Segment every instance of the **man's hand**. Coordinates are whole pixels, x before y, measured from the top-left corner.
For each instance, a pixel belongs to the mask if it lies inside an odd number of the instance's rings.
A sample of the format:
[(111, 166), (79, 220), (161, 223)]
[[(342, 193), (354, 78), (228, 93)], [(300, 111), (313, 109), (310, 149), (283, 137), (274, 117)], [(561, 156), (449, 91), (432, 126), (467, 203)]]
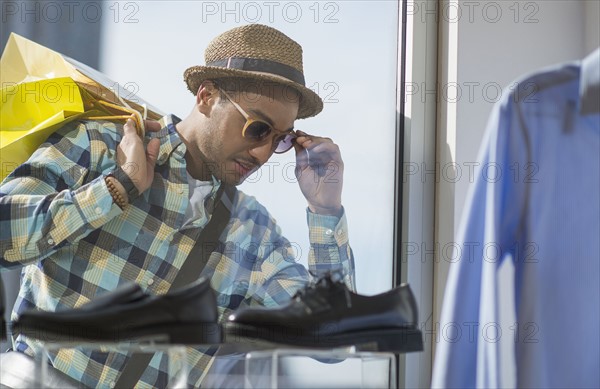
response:
[[(154, 169), (158, 155), (160, 143), (159, 139), (155, 138), (150, 141), (145, 150), (143, 141), (138, 134), (134, 120), (128, 119), (123, 128), (124, 132), (122, 139), (117, 148), (117, 162), (123, 170), (131, 179), (140, 194), (147, 190), (151, 186), (154, 174)], [(160, 124), (156, 121), (145, 120), (145, 127), (146, 131), (157, 132), (161, 129)], [(117, 181), (116, 185), (119, 191), (127, 197), (124, 188)]]
[(296, 168), (295, 173), (299, 183), (301, 190), (308, 202), (309, 208), (312, 212), (320, 214), (340, 216), (342, 212), (341, 197), (343, 182), (343, 165), (339, 148), (331, 139), (313, 136), (307, 134), (301, 131), (297, 131), (297, 136), (294, 145), (296, 152)]

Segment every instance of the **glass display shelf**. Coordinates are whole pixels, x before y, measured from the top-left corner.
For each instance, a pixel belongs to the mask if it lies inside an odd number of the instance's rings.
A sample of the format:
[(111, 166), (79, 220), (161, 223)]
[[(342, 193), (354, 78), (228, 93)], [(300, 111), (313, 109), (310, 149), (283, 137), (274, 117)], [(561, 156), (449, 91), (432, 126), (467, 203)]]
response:
[[(281, 389), (288, 388), (342, 388), (346, 389), (361, 388), (396, 388), (396, 359), (393, 353), (362, 351), (352, 346), (333, 349), (285, 348), (281, 347), (268, 348), (255, 344), (256, 349), (250, 349), (246, 346), (227, 345), (217, 352), (203, 379), (203, 387), (256, 389), (261, 388)], [(39, 384), (45, 382), (49, 370), (48, 360), (61, 352), (67, 354), (75, 349), (102, 354), (118, 352), (129, 356), (135, 353), (164, 353), (168, 359), (168, 382), (167, 389), (187, 388), (189, 369), (186, 356), (186, 345), (171, 345), (148, 343), (43, 343), (41, 354), (37, 359), (36, 379)], [(115, 383), (110, 381), (105, 387), (113, 388)]]
[(284, 388), (343, 388), (347, 389), (360, 388), (396, 388), (396, 362), (394, 354), (390, 353), (358, 351), (353, 347), (328, 350), (305, 349), (299, 348), (264, 350), (250, 352), (245, 355), (244, 382), (244, 389), (267, 388), (279, 389)]
[[(139, 353), (147, 354), (162, 353), (167, 357), (168, 372), (167, 384), (166, 388), (171, 389), (187, 388), (189, 369), (187, 361), (185, 345), (178, 345), (162, 344), (150, 342), (138, 343), (107, 343), (47, 342), (43, 342), (42, 347), (41, 354), (37, 354), (36, 361), (37, 366), (36, 371), (37, 375), (36, 379), (42, 388), (50, 367), (48, 363), (49, 358), (56, 356), (59, 352), (68, 354), (79, 350), (85, 352), (95, 352), (97, 357), (102, 358), (103, 354), (118, 353), (126, 354), (128, 356)], [(115, 382), (108, 382), (108, 388), (114, 388)]]

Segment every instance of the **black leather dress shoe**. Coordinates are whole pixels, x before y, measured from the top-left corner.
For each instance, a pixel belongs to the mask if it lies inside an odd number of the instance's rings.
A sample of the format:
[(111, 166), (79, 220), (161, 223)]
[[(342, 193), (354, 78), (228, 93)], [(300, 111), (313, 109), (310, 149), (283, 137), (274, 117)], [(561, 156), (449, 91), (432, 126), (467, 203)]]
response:
[(2, 341), (6, 339), (7, 335), (6, 327), (6, 323), (4, 319), (5, 306), (3, 284), (1, 278), (0, 279), (0, 341)]
[(353, 345), (368, 349), (401, 353), (415, 351), (421, 351), (423, 347), (421, 331), (417, 329), (418, 316), (415, 298), (407, 284), (402, 285), (385, 293), (373, 296), (365, 296), (354, 293), (348, 289), (339, 276), (330, 274), (296, 293), (287, 305), (275, 309), (263, 308), (242, 308), (230, 315), (225, 325), (225, 338), (227, 343), (246, 343), (256, 340), (288, 345), (315, 348), (333, 348)]
[(13, 332), (46, 341), (79, 342), (83, 341), (94, 342), (149, 341), (162, 343), (185, 344), (216, 344), (222, 342), (221, 329), (217, 322), (218, 316), (215, 296), (208, 279), (201, 279), (183, 288), (172, 291), (164, 295), (151, 295), (143, 292), (137, 284), (128, 284), (104, 295), (78, 308), (54, 312), (30, 310), (23, 313), (13, 324)]

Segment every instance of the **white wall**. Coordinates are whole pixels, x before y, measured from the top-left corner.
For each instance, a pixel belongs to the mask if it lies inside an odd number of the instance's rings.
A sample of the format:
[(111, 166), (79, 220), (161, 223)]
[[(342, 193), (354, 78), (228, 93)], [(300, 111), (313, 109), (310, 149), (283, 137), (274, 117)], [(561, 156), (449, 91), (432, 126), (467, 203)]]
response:
[(584, 7), (585, 18), (584, 25), (584, 49), (587, 54), (591, 52), (600, 46), (600, 0), (584, 0)]
[[(470, 22), (465, 14), (460, 21), (458, 29), (458, 84), (462, 86), (463, 94), (457, 105), (457, 139), (456, 162), (461, 166), (475, 161), (487, 118), (495, 102), (502, 96), (497, 93), (500, 87), (505, 88), (521, 75), (558, 62), (573, 60), (584, 57), (584, 8), (581, 2), (569, 0), (531, 2), (483, 1), (481, 6), (474, 8), (474, 23)], [(469, 182), (466, 177), (457, 183), (456, 189), (455, 215), (461, 215)], [(495, 10), (500, 10), (502, 14), (498, 22), (493, 22)], [(473, 99), (469, 102), (468, 85), (473, 85)], [(454, 226), (458, 226), (456, 218)]]
[[(436, 200), (436, 240), (441, 248), (452, 242), (463, 212), (466, 195), (473, 177), (469, 173), (469, 167), (475, 163), (488, 116), (494, 104), (501, 96), (500, 88), (507, 88), (518, 77), (549, 65), (581, 58), (598, 46), (598, 1), (486, 1), (472, 2), (454, 1), (445, 3), (441, 12), (440, 49), (445, 58), (440, 61), (441, 91), (439, 106), (441, 114), (438, 126), (438, 161), (441, 167)], [(439, 317), (449, 262), (449, 254), (442, 249), (436, 256), (434, 305), (436, 321)], [(503, 364), (509, 367), (504, 373), (506, 386), (514, 386), (513, 370), (509, 364)], [(508, 266), (502, 270), (499, 276), (503, 283), (511, 283), (511, 273)], [(513, 312), (502, 312), (503, 322), (510, 322)], [(444, 165), (454, 162), (459, 169), (443, 170)], [(501, 301), (510, 301), (513, 296), (509, 293), (501, 296)], [(506, 349), (505, 356), (510, 352), (510, 344), (505, 344)]]

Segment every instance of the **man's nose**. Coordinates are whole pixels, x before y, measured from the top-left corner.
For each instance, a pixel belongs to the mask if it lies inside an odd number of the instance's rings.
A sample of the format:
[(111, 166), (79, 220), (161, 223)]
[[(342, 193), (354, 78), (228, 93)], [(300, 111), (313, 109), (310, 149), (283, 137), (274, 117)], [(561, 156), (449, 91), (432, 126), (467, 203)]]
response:
[(258, 163), (262, 164), (266, 163), (273, 153), (273, 139), (269, 138), (268, 140), (257, 144), (252, 147), (249, 151), (250, 155), (260, 162)]

